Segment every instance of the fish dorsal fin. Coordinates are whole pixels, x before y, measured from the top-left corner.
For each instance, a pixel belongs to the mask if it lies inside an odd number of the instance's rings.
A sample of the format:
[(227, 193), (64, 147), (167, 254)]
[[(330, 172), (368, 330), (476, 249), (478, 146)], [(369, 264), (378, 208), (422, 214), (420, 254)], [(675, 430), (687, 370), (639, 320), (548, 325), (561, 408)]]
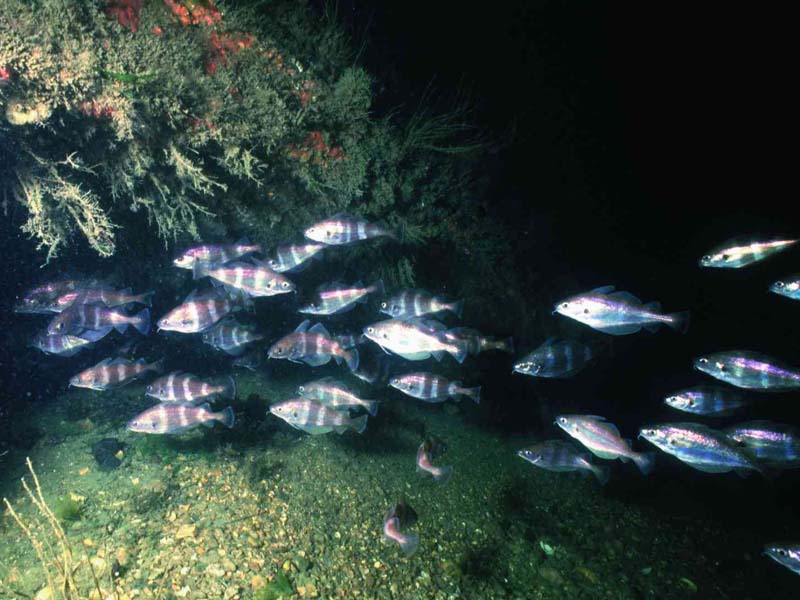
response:
[(345, 287), (341, 282), (336, 281), (334, 282), (327, 282), (319, 285), (316, 290), (317, 293), (321, 293), (341, 289)]
[(327, 376), (316, 380), (311, 383), (321, 384), (332, 383), (337, 381), (335, 377), (333, 376)]
[(184, 303), (188, 303), (200, 299), (199, 291), (196, 289), (194, 289), (187, 295), (183, 302)]
[(107, 358), (100, 361), (100, 362), (95, 365), (95, 367), (104, 367), (108, 366), (112, 364), (112, 358)]
[(614, 291), (615, 287), (616, 286), (610, 285), (605, 285), (607, 286), (602, 286), (594, 289), (590, 291), (590, 293), (597, 294), (608, 294)]
[(130, 362), (127, 358), (121, 357), (117, 357), (113, 359), (105, 359), (111, 362), (108, 362), (108, 366), (112, 366), (122, 364), (130, 364)]
[(615, 300), (625, 302), (630, 304), (641, 305), (641, 300), (632, 294), (628, 292), (622, 291), (610, 293), (609, 297)]
[(660, 313), (662, 309), (661, 303), (658, 301), (653, 301), (644, 305), (644, 309), (649, 312), (656, 313)]
[(331, 337), (328, 331), (322, 323), (317, 323), (308, 329), (308, 333), (314, 333), (322, 335), (326, 337)]
[(310, 321), (311, 320), (304, 320), (304, 321), (300, 323), (294, 331), (296, 332), (294, 333), (304, 333), (309, 329)]
[(119, 291), (119, 294), (122, 295), (131, 295), (132, 293), (132, 289), (131, 287), (127, 287)]

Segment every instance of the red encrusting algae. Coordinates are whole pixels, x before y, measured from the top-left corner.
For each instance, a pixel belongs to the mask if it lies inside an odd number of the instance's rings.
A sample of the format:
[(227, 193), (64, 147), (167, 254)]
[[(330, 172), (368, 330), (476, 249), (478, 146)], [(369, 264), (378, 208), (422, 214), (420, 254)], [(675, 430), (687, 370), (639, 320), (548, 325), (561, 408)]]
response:
[(244, 33), (220, 33), (212, 32), (209, 39), (210, 48), (207, 54), (204, 65), (206, 74), (210, 75), (214, 75), (218, 67), (227, 65), (228, 57), (231, 54), (235, 54), (244, 49), (252, 46), (255, 37), (250, 34)]
[(214, 6), (213, 0), (163, 0), (167, 6), (183, 25), (203, 25), (210, 26), (222, 21), (222, 15), (218, 9)]
[(111, 117), (115, 110), (109, 105), (101, 103), (95, 100), (91, 100), (89, 101), (85, 101), (80, 104), (80, 109), (85, 115), (97, 119), (107, 117)]
[(137, 32), (140, 21), (140, 12), (143, 4), (143, 0), (108, 0), (106, 5), (105, 12), (106, 16), (110, 19), (117, 19), (121, 26), (132, 32)]
[(288, 144), (289, 156), (302, 162), (311, 162), (319, 166), (327, 168), (332, 161), (335, 162), (345, 160), (345, 156), (343, 150), (340, 146), (329, 146), (325, 141), (322, 132), (318, 131), (312, 131), (299, 147), (292, 144)]

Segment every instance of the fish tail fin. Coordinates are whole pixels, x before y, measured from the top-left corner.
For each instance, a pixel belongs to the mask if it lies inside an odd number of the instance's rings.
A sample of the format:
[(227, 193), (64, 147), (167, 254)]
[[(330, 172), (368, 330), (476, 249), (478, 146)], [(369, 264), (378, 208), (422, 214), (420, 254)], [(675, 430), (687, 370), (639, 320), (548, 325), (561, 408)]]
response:
[(365, 400), (363, 405), (366, 410), (370, 416), (375, 417), (377, 414), (380, 403), (380, 401), (376, 400)]
[(685, 334), (688, 330), (690, 319), (690, 311), (683, 311), (681, 312), (673, 313), (668, 315), (669, 319), (667, 323), (671, 328), (680, 333)]
[(235, 421), (235, 415), (232, 407), (229, 406), (217, 413), (214, 413), (214, 418), (224, 425), (229, 428), (233, 428)]
[(463, 387), (459, 387), (458, 392), (459, 393), (467, 396), (471, 399), (477, 404), (481, 403), (480, 402), (480, 398), (481, 386), (467, 388)]
[(149, 307), (153, 306), (152, 305), (152, 301), (155, 291), (151, 290), (152, 291), (145, 292), (132, 297), (131, 300), (133, 302), (137, 302)]
[(497, 343), (496, 347), (498, 350), (513, 354), (515, 350), (514, 344), (513, 337), (509, 336), (503, 340), (501, 340)]
[(456, 341), (458, 342), (453, 342), (452, 347), (449, 351), (455, 360), (459, 363), (463, 363), (467, 355), (467, 351), (468, 347), (467, 342), (463, 341)]
[(442, 485), (446, 484), (452, 476), (453, 472), (453, 466), (443, 466), (440, 469), (440, 473), (434, 476), (434, 480), (438, 483)]
[(371, 293), (375, 293), (384, 294), (385, 292), (385, 288), (383, 280), (379, 279), (372, 284), (371, 289)]
[(149, 370), (154, 372), (159, 373), (163, 372), (164, 368), (165, 359), (161, 358), (145, 366), (145, 370)]
[(143, 335), (147, 335), (150, 329), (150, 325), (151, 321), (150, 316), (150, 312), (149, 308), (145, 308), (140, 312), (136, 315), (134, 321), (131, 323), (138, 332)]
[(357, 348), (353, 348), (346, 352), (344, 357), (348, 367), (351, 372), (357, 370), (359, 365), (359, 354)]
[(349, 427), (355, 431), (360, 434), (364, 432), (367, 426), (367, 415), (363, 415), (353, 419), (351, 419)]
[(224, 381), (223, 387), (220, 393), (220, 396), (227, 399), (231, 399), (235, 398), (236, 388), (235, 381), (232, 376), (229, 376), (225, 382)]
[(602, 486), (608, 483), (610, 476), (610, 467), (603, 465), (593, 465), (592, 472)]
[(463, 317), (462, 316), (464, 304), (464, 300), (462, 299), (445, 305), (445, 308), (455, 314), (459, 318)]
[(652, 472), (655, 466), (655, 460), (656, 452), (645, 452), (631, 456), (632, 459), (643, 475), (647, 475)]
[(403, 552), (406, 556), (410, 556), (414, 554), (418, 547), (419, 543), (419, 539), (418, 535), (411, 533), (405, 534), (403, 538), (398, 542)]

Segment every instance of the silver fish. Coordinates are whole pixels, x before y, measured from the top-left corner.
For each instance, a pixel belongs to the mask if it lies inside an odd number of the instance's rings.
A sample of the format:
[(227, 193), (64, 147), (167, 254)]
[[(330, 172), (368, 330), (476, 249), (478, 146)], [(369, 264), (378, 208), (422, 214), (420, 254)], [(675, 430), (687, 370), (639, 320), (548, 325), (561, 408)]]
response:
[(260, 244), (251, 244), (247, 239), (243, 239), (233, 244), (203, 244), (188, 249), (180, 256), (172, 262), (177, 267), (191, 270), (198, 263), (203, 263), (207, 265), (220, 265), (253, 253), (258, 253), (262, 250)]
[(800, 543), (774, 543), (765, 545), (764, 552), (765, 555), (787, 568), (800, 575)]
[(270, 268), (279, 273), (302, 270), (308, 265), (308, 261), (319, 254), (326, 246), (325, 244), (315, 243), (309, 243), (305, 244), (289, 245), (279, 246), (276, 250), (276, 257), (268, 260), (267, 263)]
[(554, 338), (549, 338), (536, 349), (515, 363), (512, 371), (533, 377), (552, 378), (565, 378), (572, 377), (583, 369), (595, 356), (590, 346), (577, 341), (567, 339), (561, 340)]
[(363, 415), (352, 419), (348, 414), (332, 409), (314, 401), (301, 398), (296, 398), (279, 402), (271, 405), (268, 412), (280, 418), (292, 426), (313, 435), (327, 433), (334, 431), (341, 434), (349, 429), (362, 434), (367, 424), (367, 416)]
[(199, 406), (186, 402), (162, 403), (147, 409), (129, 421), (126, 428), (130, 431), (152, 434), (178, 434), (202, 425), (210, 427), (217, 421), (229, 428), (234, 427), (235, 419), (233, 409), (228, 407), (218, 412), (213, 412), (209, 404)]
[(328, 245), (345, 245), (372, 238), (384, 236), (394, 238), (394, 234), (375, 224), (360, 218), (342, 214), (339, 214), (317, 223), (305, 230), (304, 234), (307, 239)]
[(724, 432), (732, 440), (747, 447), (757, 459), (772, 467), (782, 469), (796, 468), (800, 467), (800, 430), (791, 426), (767, 421), (754, 421), (727, 428)]
[(71, 335), (49, 335), (45, 332), (34, 337), (30, 345), (47, 354), (51, 354), (65, 357), (72, 356), (76, 354), (83, 349), (89, 347), (94, 341), (82, 337)]
[(432, 355), (439, 360), (444, 353), (450, 353), (459, 363), (463, 362), (467, 354), (467, 344), (462, 341), (448, 341), (445, 337), (444, 332), (435, 330), (424, 320), (416, 318), (406, 320), (398, 319), (390, 319), (375, 323), (364, 328), (363, 332), (366, 337), (380, 346), (385, 350), (399, 355), (408, 360), (424, 360)]
[(627, 292), (615, 290), (614, 286), (604, 286), (585, 293), (570, 297), (558, 303), (555, 308), (555, 312), (573, 319), (599, 331), (613, 335), (624, 335), (636, 333), (643, 328), (654, 332), (662, 324), (684, 334), (688, 330), (689, 311), (666, 314), (661, 312), (661, 308), (658, 302), (643, 304), (638, 298)]
[(332, 358), (338, 362), (344, 361), (351, 371), (357, 370), (359, 363), (359, 354), (356, 348), (345, 349), (334, 339), (330, 335), (326, 328), (320, 323), (310, 326), (310, 320), (305, 320), (291, 333), (278, 340), (269, 348), (268, 355), (270, 359), (287, 359), (293, 362), (303, 362), (311, 366), (318, 366), (328, 363)]
[(795, 244), (799, 240), (778, 238), (764, 241), (749, 241), (733, 240), (714, 249), (700, 259), (699, 263), (701, 267), (722, 268), (740, 268), (755, 263), (784, 250)]
[(569, 472), (580, 471), (592, 473), (602, 485), (608, 482), (610, 470), (608, 467), (593, 464), (588, 455), (577, 450), (573, 444), (560, 440), (547, 440), (522, 449), (517, 452), (518, 456), (540, 468), (556, 472)]
[(800, 300), (800, 274), (790, 276), (777, 281), (771, 284), (769, 290), (774, 293), (795, 300)]
[(332, 283), (321, 286), (317, 289), (317, 299), (309, 304), (298, 309), (299, 313), (318, 315), (331, 315), (345, 312), (355, 307), (356, 303), (364, 303), (368, 295), (383, 290), (383, 282), (379, 280), (370, 286), (364, 286), (360, 281), (351, 286), (347, 286), (337, 283)]
[(670, 394), (664, 399), (664, 403), (674, 409), (689, 413), (707, 416), (712, 415), (726, 415), (746, 406), (750, 403), (739, 393), (727, 387), (699, 385)]
[(293, 292), (296, 288), (295, 284), (282, 274), (274, 271), (264, 263), (255, 260), (251, 263), (233, 262), (222, 265), (208, 265), (204, 263), (195, 263), (193, 270), (193, 278), (198, 279), (207, 276), (225, 285), (228, 289), (245, 294), (249, 297), (266, 297)]
[(380, 304), (380, 311), (392, 317), (402, 319), (430, 314), (443, 311), (448, 311), (460, 317), (463, 310), (464, 300), (447, 302), (423, 289), (404, 289), (394, 295)]
[(555, 423), (571, 436), (577, 440), (598, 457), (611, 460), (615, 459), (630, 460), (634, 462), (643, 474), (648, 474), (654, 466), (654, 457), (652, 453), (639, 453), (632, 450), (627, 441), (622, 438), (617, 427), (600, 416), (590, 415), (561, 415), (556, 418)]
[(749, 470), (762, 471), (761, 467), (751, 453), (733, 442), (722, 432), (698, 423), (668, 423), (642, 428), (639, 435), (663, 451), (674, 456), (691, 467), (704, 472), (719, 473), (735, 470), (742, 472)]
[(787, 391), (800, 388), (800, 369), (787, 366), (765, 355), (756, 352), (736, 350), (710, 354), (699, 357), (694, 360), (694, 367), (698, 370), (720, 380), (740, 388), (767, 391)]
[(205, 330), (201, 335), (203, 342), (232, 356), (238, 356), (244, 353), (248, 344), (264, 339), (262, 335), (254, 331), (252, 327), (247, 327), (239, 323), (235, 319), (227, 318), (220, 321), (209, 329)]
[(366, 410), (370, 416), (376, 416), (380, 401), (362, 399), (348, 387), (333, 377), (326, 377), (302, 384), (297, 389), (297, 394), (304, 399), (316, 401), (323, 405), (328, 406), (336, 410), (344, 410), (362, 408)]
[(163, 359), (149, 364), (143, 358), (135, 361), (123, 358), (108, 358), (74, 376), (70, 380), (70, 385), (72, 386), (102, 391), (122, 386), (149, 372), (159, 373), (163, 367)]
[(394, 377), (390, 379), (389, 385), (409, 396), (429, 402), (443, 402), (448, 398), (459, 400), (459, 396), (466, 396), (478, 404), (480, 400), (481, 386), (468, 388), (463, 386), (460, 381), (452, 381), (442, 376), (426, 372), (416, 372)]

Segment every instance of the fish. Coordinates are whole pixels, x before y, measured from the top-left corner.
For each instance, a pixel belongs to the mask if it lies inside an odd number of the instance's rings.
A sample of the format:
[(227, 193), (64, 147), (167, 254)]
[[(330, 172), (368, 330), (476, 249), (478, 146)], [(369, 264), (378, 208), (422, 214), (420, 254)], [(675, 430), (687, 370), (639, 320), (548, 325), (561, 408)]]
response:
[(770, 286), (769, 290), (773, 293), (795, 300), (800, 300), (800, 274), (796, 274), (774, 282)]
[(427, 372), (416, 372), (390, 378), (389, 385), (409, 396), (429, 402), (443, 402), (448, 398), (459, 400), (459, 396), (467, 396), (477, 404), (480, 402), (480, 386), (468, 388), (464, 387), (460, 381), (451, 381), (442, 376)]
[(72, 356), (76, 354), (83, 349), (92, 345), (93, 341), (82, 337), (68, 334), (64, 335), (49, 335), (45, 332), (37, 335), (32, 340), (30, 345), (47, 354), (51, 354), (65, 357)]
[(457, 362), (462, 363), (467, 355), (467, 344), (463, 341), (448, 341), (445, 337), (445, 332), (436, 330), (429, 322), (418, 318), (405, 319), (389, 319), (366, 326), (363, 330), (364, 335), (387, 351), (399, 355), (408, 360), (423, 360), (433, 355), (439, 361), (444, 353), (450, 353)]
[(754, 241), (734, 239), (718, 247), (701, 257), (698, 264), (702, 267), (717, 268), (733, 268), (737, 269), (763, 260), (794, 245), (799, 240), (791, 239), (776, 238), (771, 240), (759, 241)]
[(664, 403), (674, 409), (689, 413), (707, 416), (714, 415), (723, 415), (730, 414), (750, 404), (742, 395), (726, 387), (699, 385), (670, 394), (664, 398)]
[(70, 378), (70, 386), (78, 387), (102, 391), (122, 386), (149, 372), (159, 373), (163, 368), (163, 359), (150, 363), (143, 359), (134, 361), (123, 358), (108, 358)]
[(364, 240), (379, 237), (388, 237), (396, 239), (395, 235), (378, 225), (367, 221), (361, 218), (342, 214), (338, 214), (332, 217), (319, 222), (306, 229), (304, 233), (305, 237), (313, 241), (327, 245), (345, 245), (354, 243)]
[(419, 539), (418, 535), (411, 533), (403, 533), (401, 529), (412, 526), (417, 518), (416, 514), (410, 506), (401, 501), (395, 505), (388, 511), (383, 523), (383, 535), (385, 540), (398, 544), (406, 557), (413, 555), (417, 550), (419, 543)]
[(344, 410), (362, 408), (366, 410), (370, 416), (376, 416), (380, 401), (363, 399), (359, 397), (348, 387), (333, 377), (326, 377), (299, 385), (295, 393), (304, 399), (316, 401), (321, 404), (337, 410)]
[(346, 333), (344, 334), (340, 334), (334, 335), (334, 338), (343, 348), (348, 349), (365, 343), (369, 340), (362, 334)]
[(347, 286), (337, 283), (326, 284), (318, 288), (316, 300), (298, 309), (299, 313), (318, 315), (331, 315), (345, 312), (355, 307), (356, 303), (366, 303), (366, 296), (373, 293), (383, 291), (383, 282), (379, 280), (370, 286), (364, 286), (360, 281), (351, 286)]
[(691, 467), (707, 473), (720, 473), (735, 470), (742, 472), (749, 470), (755, 470), (763, 473), (762, 468), (750, 452), (734, 443), (722, 432), (698, 423), (667, 423), (642, 428), (638, 435), (663, 451), (674, 456)]
[(207, 276), (224, 285), (230, 290), (245, 294), (249, 297), (267, 297), (294, 292), (296, 288), (295, 284), (282, 274), (274, 271), (265, 264), (258, 261), (252, 263), (240, 262), (233, 262), (222, 265), (209, 265), (205, 263), (195, 263), (193, 270), (193, 276), (195, 280)]
[(644, 328), (651, 332), (657, 330), (660, 325), (665, 325), (681, 333), (688, 331), (689, 312), (685, 311), (667, 314), (661, 312), (661, 308), (658, 302), (643, 303), (629, 292), (615, 290), (614, 286), (604, 286), (590, 291), (570, 297), (556, 304), (555, 312), (584, 324), (596, 330), (613, 335), (626, 335), (635, 333)]
[(764, 549), (764, 554), (778, 563), (796, 573), (800, 575), (800, 543), (771, 543), (766, 545)]
[(291, 333), (285, 336), (273, 344), (268, 351), (269, 358), (276, 359), (287, 359), (293, 362), (304, 362), (311, 366), (318, 366), (328, 363), (332, 358), (338, 362), (344, 361), (352, 372), (357, 369), (359, 362), (359, 352), (354, 348), (346, 350), (332, 337), (324, 326), (320, 323), (310, 326), (310, 320), (305, 320)]
[(186, 250), (178, 257), (173, 260), (173, 264), (177, 267), (192, 270), (197, 263), (202, 263), (208, 265), (220, 265), (254, 253), (259, 253), (263, 250), (260, 244), (251, 244), (247, 239), (243, 239), (233, 244), (220, 244), (218, 245), (206, 244), (195, 246)]
[(341, 434), (348, 430), (352, 430), (360, 434), (367, 428), (367, 415), (352, 418), (345, 412), (341, 412), (323, 405), (315, 401), (302, 398), (294, 398), (275, 403), (270, 406), (268, 412), (283, 420), (293, 427), (313, 435), (328, 433), (334, 431)]
[(155, 292), (151, 291), (133, 295), (131, 288), (120, 290), (104, 287), (96, 288), (82, 288), (67, 292), (56, 298), (48, 307), (49, 311), (60, 313), (76, 304), (99, 304), (110, 308), (136, 303), (148, 306), (152, 306), (152, 298)]
[(78, 289), (83, 286), (96, 285), (95, 280), (67, 279), (45, 282), (26, 291), (21, 300), (14, 308), (14, 312), (19, 313), (31, 313), (33, 314), (54, 312), (51, 308), (52, 304), (59, 296)]
[(235, 383), (232, 377), (228, 377), (222, 383), (213, 384), (203, 380), (194, 375), (178, 371), (174, 371), (151, 382), (145, 389), (145, 394), (162, 402), (192, 402), (212, 396), (218, 396), (230, 399), (235, 398)]
[(380, 312), (395, 318), (402, 319), (436, 313), (443, 311), (448, 311), (460, 318), (463, 311), (464, 301), (460, 300), (452, 302), (447, 302), (423, 289), (404, 289), (380, 304)]
[(727, 437), (737, 443), (743, 445), (759, 460), (770, 467), (782, 469), (800, 468), (800, 430), (791, 426), (767, 421), (753, 421), (736, 425), (725, 429), (724, 432)]
[(326, 246), (325, 244), (315, 243), (307, 243), (305, 244), (287, 245), (279, 246), (276, 250), (275, 257), (267, 260), (267, 265), (273, 270), (279, 273), (298, 271), (302, 270), (309, 264), (308, 261), (319, 254)]
[(559, 339), (551, 337), (533, 351), (522, 358), (514, 364), (512, 371), (518, 373), (535, 377), (550, 378), (568, 378), (577, 374), (590, 362), (596, 357), (595, 353), (589, 345), (570, 339)]
[(447, 330), (446, 335), (447, 339), (466, 341), (468, 354), (475, 355), (485, 351), (497, 350), (509, 353), (514, 353), (514, 343), (512, 337), (500, 338), (485, 336), (478, 331), (474, 329), (466, 327), (457, 327)]
[(636, 452), (631, 449), (628, 441), (622, 438), (617, 427), (600, 416), (590, 415), (561, 415), (556, 417), (555, 423), (571, 436), (577, 440), (598, 457), (611, 460), (619, 458), (624, 461), (629, 460), (633, 461), (642, 473), (646, 475), (652, 471), (654, 464), (654, 453), (642, 453)]
[(203, 342), (232, 356), (238, 356), (244, 353), (247, 345), (265, 339), (262, 335), (254, 331), (251, 327), (247, 327), (239, 323), (234, 318), (225, 318), (216, 323), (216, 324), (202, 333), (201, 338)]
[(441, 466), (437, 467), (432, 464), (432, 459), (427, 445), (424, 440), (419, 447), (416, 456), (416, 470), (418, 473), (422, 472), (430, 474), (436, 482), (443, 485), (449, 481), (453, 473), (453, 466)]
[[(393, 366), (393, 358), (384, 352), (377, 346), (371, 344), (359, 351), (359, 364), (357, 368), (351, 372), (355, 376), (366, 383), (371, 384), (381, 383), (387, 381)], [(346, 344), (342, 344), (344, 348), (348, 348)]]
[(609, 479), (610, 469), (606, 466), (594, 465), (588, 455), (576, 449), (573, 444), (560, 440), (547, 440), (519, 450), (516, 454), (537, 467), (556, 472), (568, 472), (579, 471), (592, 473), (603, 486)]
[(788, 366), (772, 358), (757, 352), (736, 350), (709, 354), (694, 359), (694, 368), (717, 379), (740, 388), (764, 391), (787, 391), (800, 388), (800, 369)]
[(129, 421), (126, 426), (127, 430), (135, 432), (153, 434), (178, 434), (195, 428), (201, 425), (208, 427), (213, 427), (214, 422), (219, 422), (229, 428), (233, 428), (235, 421), (234, 411), (230, 406), (218, 412), (213, 412), (209, 404), (198, 406), (188, 402), (164, 402), (147, 409)]
[(74, 304), (55, 316), (47, 327), (49, 335), (64, 334), (79, 334), (84, 330), (89, 330), (108, 333), (115, 328), (119, 333), (123, 333), (131, 326), (143, 335), (147, 335), (150, 328), (150, 310), (146, 308), (134, 315), (129, 315), (118, 308), (109, 308), (101, 304)]
[(224, 317), (233, 312), (242, 309), (244, 300), (239, 298), (232, 298), (215, 290), (210, 292), (201, 293), (195, 290), (190, 293), (180, 305), (170, 311), (157, 322), (158, 329), (183, 333), (196, 333), (208, 329)]

